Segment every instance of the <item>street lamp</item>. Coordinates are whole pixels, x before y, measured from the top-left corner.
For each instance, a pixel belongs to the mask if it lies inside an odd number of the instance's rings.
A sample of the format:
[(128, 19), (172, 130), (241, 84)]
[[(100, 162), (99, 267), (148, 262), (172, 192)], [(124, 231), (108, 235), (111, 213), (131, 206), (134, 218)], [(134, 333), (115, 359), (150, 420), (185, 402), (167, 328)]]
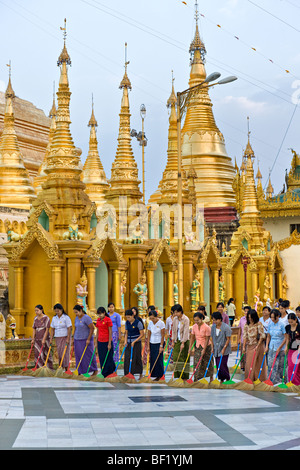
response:
[(147, 147), (147, 139), (144, 132), (144, 122), (146, 115), (146, 108), (144, 104), (143, 103), (140, 107), (140, 114), (142, 121), (142, 131), (138, 132), (134, 129), (132, 129), (130, 135), (138, 140), (140, 146), (142, 146), (142, 170), (143, 190), (143, 202), (145, 205), (145, 154), (144, 149), (146, 145)]
[(181, 145), (181, 122), (184, 112), (188, 105), (192, 96), (200, 89), (204, 86), (208, 88), (217, 85), (227, 84), (237, 80), (237, 77), (231, 76), (225, 78), (217, 82), (214, 82), (222, 75), (218, 72), (214, 72), (207, 77), (204, 81), (181, 92), (177, 92), (177, 131), (178, 153), (178, 175), (177, 198), (178, 206), (181, 210), (180, 211), (178, 234), (178, 300), (181, 305), (183, 305), (183, 254), (182, 231), (182, 168)]

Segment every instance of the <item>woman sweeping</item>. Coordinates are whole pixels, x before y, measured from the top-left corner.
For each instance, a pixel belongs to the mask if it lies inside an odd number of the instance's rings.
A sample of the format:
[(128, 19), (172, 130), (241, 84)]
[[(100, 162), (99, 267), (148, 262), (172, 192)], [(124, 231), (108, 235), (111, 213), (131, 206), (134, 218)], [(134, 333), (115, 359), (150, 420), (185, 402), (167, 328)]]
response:
[[(54, 305), (54, 309), (55, 315), (52, 319), (51, 326), (50, 339), (50, 343), (52, 343), (53, 337), (54, 335), (58, 357), (58, 361), (61, 366), (66, 370), (68, 369), (69, 361), (71, 338), (72, 330), (72, 322), (70, 318), (64, 310), (62, 305), (58, 303)], [(64, 353), (65, 347), (67, 344), (67, 348), (65, 354)], [(61, 363), (62, 357), (64, 362)]]
[[(199, 311), (195, 313), (193, 318), (195, 323), (192, 328), (190, 339), (190, 347), (196, 341), (195, 349), (194, 354), (194, 368), (196, 368), (194, 375), (194, 381), (197, 381), (204, 377), (206, 369), (209, 362), (209, 367), (206, 376), (210, 378), (211, 382), (213, 379), (214, 366), (213, 361), (210, 360), (212, 349), (210, 338), (211, 336), (211, 330), (210, 326), (205, 323), (205, 315)], [(199, 362), (199, 366), (197, 366)]]
[(222, 382), (230, 379), (230, 376), (227, 364), (229, 355), (231, 352), (231, 346), (230, 342), (231, 336), (231, 330), (230, 326), (222, 321), (222, 314), (219, 312), (214, 312), (212, 315), (213, 320), (213, 324), (211, 328), (211, 335), (213, 348), (213, 352), (215, 359), (217, 368), (219, 369), (218, 379)]
[(98, 319), (96, 323), (96, 326), (98, 330), (98, 340), (97, 344), (98, 348), (98, 353), (102, 376), (106, 377), (114, 372), (116, 367), (115, 363), (113, 358), (114, 350), (112, 342), (112, 328), (113, 324), (108, 313), (106, 311), (104, 307), (99, 307), (97, 310)]
[[(86, 314), (82, 306), (78, 304), (74, 306), (73, 310), (76, 316), (74, 326), (75, 324), (74, 337), (74, 350), (75, 354), (76, 368), (78, 367), (79, 362), (82, 357), (82, 360), (79, 366), (78, 370), (78, 374), (80, 375), (88, 372), (92, 372), (92, 375), (96, 375), (98, 370), (97, 367), (96, 354), (94, 354), (94, 339), (93, 335), (94, 331), (94, 325), (92, 320), (90, 316)], [(87, 348), (83, 356), (82, 355), (86, 346)]]
[[(177, 364), (176, 370), (174, 370), (174, 377), (175, 379), (180, 377), (184, 380), (189, 380), (189, 374), (190, 369), (189, 358), (189, 330), (190, 322), (188, 317), (183, 313), (183, 307), (179, 304), (174, 305), (174, 317), (172, 329), (172, 337), (173, 359), (175, 365)], [(184, 365), (185, 365), (185, 369), (183, 370)]]
[(113, 326), (112, 327), (112, 339), (114, 351), (114, 361), (117, 363), (119, 360), (119, 347), (121, 336), (121, 316), (119, 313), (115, 312), (115, 306), (113, 302), (108, 303), (108, 313), (112, 322)]
[(139, 379), (142, 379), (143, 367), (141, 352), (141, 341), (144, 337), (144, 326), (140, 319), (136, 318), (131, 308), (125, 311), (125, 316), (126, 320), (125, 327), (125, 335), (124, 346), (126, 346), (125, 352), (124, 363), (124, 375), (127, 375), (129, 373), (131, 353), (131, 347), (132, 349), (131, 375), (139, 374)]
[[(33, 344), (35, 363), (35, 365), (38, 359), (37, 368), (44, 366), (49, 349), (51, 343), (49, 329), (50, 331), (50, 320), (48, 316), (44, 314), (43, 306), (39, 304), (35, 308), (35, 316), (33, 324), (33, 332), (31, 344)], [(50, 353), (48, 358), (47, 367), (53, 370), (53, 361), (51, 353)], [(40, 357), (39, 356), (42, 346), (43, 348)]]
[[(243, 355), (247, 351), (245, 366), (245, 377), (249, 376), (251, 366), (252, 363), (252, 371), (249, 378), (253, 381), (257, 380), (260, 372), (260, 368), (263, 361), (264, 354), (265, 350), (264, 341), (266, 337), (263, 324), (259, 321), (259, 317), (255, 309), (251, 309), (247, 315), (247, 322), (245, 326), (243, 332)], [(264, 361), (260, 377), (261, 383), (267, 379), (267, 370), (265, 361)], [(252, 360), (255, 353), (254, 361), (253, 359), (253, 365)]]
[(164, 349), (165, 329), (165, 323), (158, 318), (157, 310), (151, 310), (149, 313), (148, 336), (147, 337), (148, 349), (150, 352), (150, 367), (151, 377), (154, 377), (157, 382), (164, 374), (163, 353)]
[[(297, 317), (295, 313), (288, 313), (288, 320), (289, 324), (285, 327), (286, 333), (286, 345), (285, 354), (288, 354), (288, 381), (292, 380), (291, 379), (292, 375), (299, 351), (300, 343), (300, 325), (298, 321)], [(298, 363), (295, 370), (292, 382), (295, 385), (300, 385), (300, 368)]]
[[(269, 323), (265, 350), (268, 355), (268, 371), (271, 371), (272, 366), (274, 362), (273, 372), (270, 379), (274, 384), (281, 383), (283, 378), (285, 349), (286, 339), (285, 334), (286, 332), (284, 324), (280, 319), (280, 312), (276, 309), (272, 309), (270, 314), (271, 322)], [(276, 361), (274, 363), (275, 358), (276, 356)]]

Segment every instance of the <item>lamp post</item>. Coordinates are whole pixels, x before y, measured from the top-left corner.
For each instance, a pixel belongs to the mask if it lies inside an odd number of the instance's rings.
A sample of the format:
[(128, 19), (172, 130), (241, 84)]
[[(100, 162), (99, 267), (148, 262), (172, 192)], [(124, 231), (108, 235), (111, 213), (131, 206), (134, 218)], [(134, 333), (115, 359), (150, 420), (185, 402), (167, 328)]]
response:
[(178, 159), (178, 176), (177, 197), (177, 201), (179, 209), (178, 244), (178, 300), (179, 304), (183, 305), (183, 254), (182, 231), (182, 167), (181, 144), (181, 122), (184, 112), (187, 107), (192, 96), (204, 86), (208, 88), (212, 86), (226, 84), (234, 81), (238, 78), (232, 75), (217, 82), (209, 84), (210, 82), (214, 82), (222, 75), (218, 72), (214, 72), (207, 77), (204, 81), (181, 92), (177, 92), (177, 125)]
[(145, 151), (144, 149), (147, 144), (148, 139), (146, 137), (144, 131), (144, 122), (146, 115), (146, 108), (144, 104), (143, 103), (140, 107), (140, 114), (142, 121), (142, 131), (138, 132), (134, 129), (132, 129), (130, 135), (138, 140), (140, 146), (142, 146), (142, 173), (143, 193), (143, 202), (145, 205)]

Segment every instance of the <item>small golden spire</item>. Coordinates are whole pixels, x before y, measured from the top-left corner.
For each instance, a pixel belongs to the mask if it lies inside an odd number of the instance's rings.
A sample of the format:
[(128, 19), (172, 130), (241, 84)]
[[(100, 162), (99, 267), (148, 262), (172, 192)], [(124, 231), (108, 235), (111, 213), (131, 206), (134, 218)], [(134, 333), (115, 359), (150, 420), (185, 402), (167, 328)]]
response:
[[(196, 29), (194, 38), (190, 45), (190, 47), (189, 51), (191, 54), (191, 62), (194, 63), (197, 59), (201, 58), (202, 63), (204, 63), (205, 59), (206, 51), (205, 46), (200, 36), (198, 22), (199, 19), (198, 4), (197, 0), (195, 2), (195, 13)], [(200, 52), (200, 56), (195, 55), (196, 50)]]
[(125, 72), (122, 80), (119, 87), (121, 89), (126, 88), (131, 90), (132, 88), (131, 83), (128, 77), (127, 72), (127, 66), (129, 65), (130, 61), (127, 60), (127, 41), (125, 44)]
[(58, 66), (63, 64), (64, 63), (68, 64), (66, 65), (71, 65), (71, 59), (68, 53), (66, 46), (66, 39), (67, 35), (66, 26), (66, 17), (64, 20), (64, 27), (60, 27), (61, 30), (63, 31), (64, 43), (63, 49), (58, 59), (57, 64)]

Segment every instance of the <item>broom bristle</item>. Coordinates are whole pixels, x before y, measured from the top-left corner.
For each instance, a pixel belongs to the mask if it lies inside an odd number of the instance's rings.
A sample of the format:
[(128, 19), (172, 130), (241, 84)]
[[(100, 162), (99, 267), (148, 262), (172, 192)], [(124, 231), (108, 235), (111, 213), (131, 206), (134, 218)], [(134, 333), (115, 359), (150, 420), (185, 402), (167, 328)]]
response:
[(144, 377), (137, 382), (139, 383), (151, 383), (154, 381), (148, 376), (146, 376)]
[(260, 391), (264, 391), (268, 392), (269, 391), (273, 391), (274, 387), (273, 384), (271, 385), (265, 382), (263, 382), (259, 384), (255, 387), (255, 390)]
[(117, 376), (109, 377), (111, 378), (107, 377), (106, 376), (105, 381), (111, 383), (120, 383), (121, 381), (121, 377), (120, 377), (116, 375)]
[(220, 381), (216, 379), (213, 380), (213, 381), (208, 384), (208, 388), (220, 388)]
[(253, 382), (249, 383), (250, 382), (243, 381), (236, 383), (234, 388), (240, 390), (252, 390), (254, 389), (254, 385)]
[(204, 389), (208, 389), (208, 387), (209, 383), (204, 379), (205, 380), (204, 382), (202, 378), (201, 380), (194, 382), (192, 386), (194, 388)]
[(53, 377), (54, 375), (54, 371), (53, 371), (49, 368), (44, 366), (42, 367), (37, 369), (33, 374), (33, 376), (38, 377)]

